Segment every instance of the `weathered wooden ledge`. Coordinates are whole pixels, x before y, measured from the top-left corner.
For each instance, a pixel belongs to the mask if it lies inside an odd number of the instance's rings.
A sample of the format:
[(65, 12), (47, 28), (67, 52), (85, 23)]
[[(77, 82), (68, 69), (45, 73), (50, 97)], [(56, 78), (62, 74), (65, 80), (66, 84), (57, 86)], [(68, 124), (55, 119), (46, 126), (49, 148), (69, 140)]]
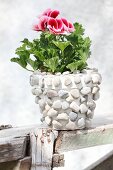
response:
[[(63, 152), (89, 147), (94, 146), (106, 144), (112, 144), (113, 142), (113, 124), (109, 125), (101, 126), (100, 127), (88, 129), (72, 131), (57, 131), (50, 129), (46, 127), (36, 125), (23, 127), (17, 127), (8, 129), (0, 130), (0, 170), (14, 170), (9, 167), (18, 167), (17, 170), (29, 170), (31, 166), (31, 170), (40, 170), (40, 167), (44, 167), (44, 170), (49, 170), (52, 168), (50, 167), (55, 167), (64, 166), (64, 161), (65, 159), (63, 155)], [(9, 169), (6, 168), (8, 167)]]
[(101, 126), (99, 127), (90, 129), (86, 130), (88, 129), (73, 131), (59, 131), (59, 132), (55, 145), (55, 152), (58, 153), (66, 151), (69, 151), (79, 149), (89, 147), (100, 145), (109, 144), (113, 143), (113, 126), (112, 124), (110, 125)]

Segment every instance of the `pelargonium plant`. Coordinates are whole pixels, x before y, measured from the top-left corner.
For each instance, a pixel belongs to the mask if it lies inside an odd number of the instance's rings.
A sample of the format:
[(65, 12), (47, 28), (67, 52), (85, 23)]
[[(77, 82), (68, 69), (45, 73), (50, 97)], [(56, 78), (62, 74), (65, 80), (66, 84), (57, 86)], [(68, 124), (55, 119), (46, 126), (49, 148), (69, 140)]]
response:
[[(15, 53), (18, 57), (10, 59), (12, 60), (10, 61), (15, 62), (17, 63), (24, 68), (30, 71), (34, 71), (39, 69), (42, 73), (44, 71), (53, 73), (57, 72), (61, 72), (69, 71), (73, 72), (75, 70), (80, 70), (80, 71), (87, 67), (87, 60), (91, 54), (90, 49), (91, 41), (89, 37), (84, 37), (84, 30), (81, 24), (80, 24), (76, 22), (73, 24), (70, 22), (65, 18), (60, 18), (59, 16), (60, 12), (57, 10), (55, 10), (48, 9), (40, 15), (37, 20), (38, 20), (37, 24), (33, 26), (33, 30), (37, 31), (39, 34), (38, 38), (34, 39), (32, 42), (25, 38), (22, 42), (21, 40), (22, 45), (18, 48), (17, 48)], [(30, 68), (32, 69), (28, 69), (28, 66), (32, 67)]]

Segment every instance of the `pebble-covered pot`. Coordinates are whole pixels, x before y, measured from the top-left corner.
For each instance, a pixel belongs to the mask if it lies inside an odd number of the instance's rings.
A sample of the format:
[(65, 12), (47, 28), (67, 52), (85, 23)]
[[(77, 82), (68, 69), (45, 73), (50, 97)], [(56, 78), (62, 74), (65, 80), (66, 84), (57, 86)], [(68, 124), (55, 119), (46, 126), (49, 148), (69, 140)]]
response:
[(32, 87), (33, 85), (32, 93), (36, 96), (35, 98), (35, 102), (39, 105), (42, 116), (41, 121), (45, 121), (48, 126), (58, 130), (71, 130), (87, 128), (91, 126), (91, 118), (92, 120), (94, 114), (94, 110), (96, 106), (95, 102), (99, 97), (99, 90), (100, 90), (99, 86), (101, 82), (101, 75), (99, 74), (97, 69), (88, 69), (81, 72), (78, 71), (74, 73), (73, 74), (67, 71), (61, 74), (62, 73), (56, 73), (55, 75), (48, 73), (44, 72), (36, 71), (30, 76), (30, 83)]

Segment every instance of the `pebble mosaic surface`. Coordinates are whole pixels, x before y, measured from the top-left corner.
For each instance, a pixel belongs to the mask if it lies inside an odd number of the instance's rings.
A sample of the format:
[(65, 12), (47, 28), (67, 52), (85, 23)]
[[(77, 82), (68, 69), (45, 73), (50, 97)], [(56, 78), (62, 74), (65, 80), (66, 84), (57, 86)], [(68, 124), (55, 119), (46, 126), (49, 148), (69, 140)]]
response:
[(99, 86), (101, 83), (102, 78), (97, 69), (86, 69), (81, 72), (77, 71), (73, 73), (73, 74), (67, 71), (61, 74), (62, 73), (56, 73), (55, 75), (48, 73), (44, 72), (36, 71), (30, 76), (30, 82), (31, 86), (33, 86), (32, 92), (36, 97), (35, 96), (35, 101), (38, 105), (39, 103), (40, 110), (43, 116), (42, 115), (41, 121), (46, 123), (48, 126), (58, 130), (71, 130), (87, 128), (91, 126), (91, 119), (93, 118), (94, 112), (96, 105), (95, 101), (99, 98), (99, 90), (100, 90)]

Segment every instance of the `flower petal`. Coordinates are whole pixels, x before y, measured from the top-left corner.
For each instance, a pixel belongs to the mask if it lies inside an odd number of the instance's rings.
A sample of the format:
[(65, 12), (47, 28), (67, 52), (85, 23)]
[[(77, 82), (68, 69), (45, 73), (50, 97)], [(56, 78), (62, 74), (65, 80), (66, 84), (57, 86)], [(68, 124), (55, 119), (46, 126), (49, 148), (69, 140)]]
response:
[(39, 21), (39, 24), (38, 25), (40, 30), (45, 31), (45, 30), (47, 26), (48, 17), (46, 16), (42, 16)]
[(53, 11), (50, 9), (51, 8), (47, 9), (41, 14), (44, 15), (49, 16), (49, 14)]
[(58, 27), (58, 25), (56, 19), (52, 18), (49, 18), (48, 21), (47, 26), (50, 26), (55, 28), (56, 30)]
[(55, 18), (61, 13), (57, 10), (54, 10), (50, 12), (52, 13), (49, 14), (50, 17)]
[(63, 30), (59, 29), (55, 29), (54, 27), (48, 26), (49, 30), (52, 34), (64, 34), (65, 32)]
[(56, 19), (58, 25), (58, 29), (62, 30), (63, 28), (63, 23), (61, 19)]
[(62, 18), (61, 19), (62, 21), (67, 28), (69, 25), (68, 21), (66, 20), (68, 19)]
[(33, 28), (34, 31), (40, 31), (39, 26), (38, 25), (34, 25)]
[(69, 32), (73, 32), (75, 29), (73, 24), (69, 22), (68, 30)]

